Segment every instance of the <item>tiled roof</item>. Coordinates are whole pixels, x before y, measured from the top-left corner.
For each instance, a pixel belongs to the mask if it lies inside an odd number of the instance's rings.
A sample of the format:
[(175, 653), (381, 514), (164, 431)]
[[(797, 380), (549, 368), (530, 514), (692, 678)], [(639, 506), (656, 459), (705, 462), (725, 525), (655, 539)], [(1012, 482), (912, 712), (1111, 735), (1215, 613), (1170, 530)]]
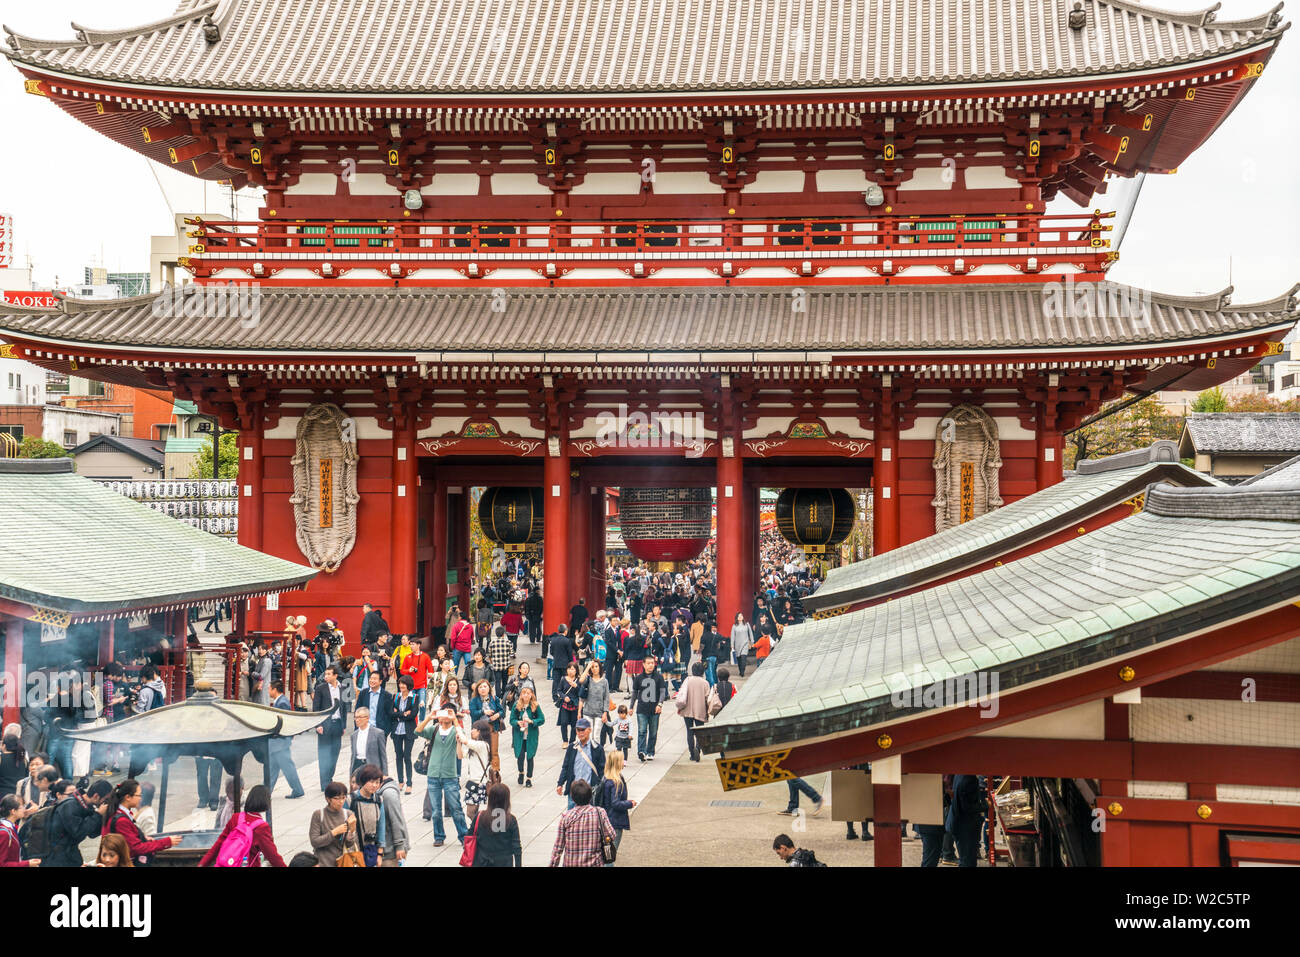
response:
[(1300, 490), (1284, 493), (1249, 489), (1180, 489), (1161, 487), (1150, 492), (1144, 512), (1011, 563), (854, 612), (790, 627), (774, 652), (712, 724), (696, 730), (707, 751), (783, 746), (812, 737), (868, 729), (920, 712), (913, 699), (894, 696), (951, 677), (980, 673), (997, 675), (1000, 693), (1046, 680), (1300, 598), (1300, 522), (1285, 519), (1300, 515)]
[(252, 550), (196, 529), (72, 473), (70, 460), (0, 460), (0, 512), (7, 516), (0, 556), (0, 597), (60, 611), (85, 614), (158, 606), (221, 596), (268, 593), (300, 588), (317, 573), (311, 568)]
[(1182, 485), (1218, 485), (1218, 481), (1179, 464), (1176, 444), (1163, 440), (1150, 447), (1101, 459), (1080, 462), (1080, 470), (1058, 483), (971, 520), (888, 552), (831, 570), (821, 588), (803, 601), (810, 612), (883, 597), (993, 560), (1053, 534), (1139, 494), (1154, 481), (1172, 481)]
[[(1100, 75), (1210, 59), (1273, 39), (1284, 29), (1277, 7), (1250, 20), (1216, 22), (1214, 10), (1169, 12), (1121, 0), (1082, 0), (1085, 26), (1072, 30), (1069, 21), (1073, 0), (536, 0), (238, 0), (198, 3), (185, 1), (173, 17), (133, 29), (98, 30), (73, 24), (76, 39), (46, 42), (10, 32), (10, 59), (72, 75), (146, 85), (277, 91), (546, 94), (552, 93), (858, 88)], [(202, 18), (213, 15), (221, 39), (205, 43)]]
[(1300, 453), (1300, 413), (1230, 413), (1192, 413), (1187, 416), (1185, 426), (1186, 434), (1196, 452), (1212, 454), (1293, 454)]
[(1131, 301), (1150, 302), (1145, 317), (1054, 317), (1040, 285), (1014, 284), (831, 287), (805, 290), (804, 312), (792, 311), (789, 290), (761, 287), (510, 289), (500, 310), (494, 291), (423, 287), (263, 288), (258, 291), (258, 321), (252, 325), (234, 313), (197, 322), (191, 317), (153, 308), (154, 295), (98, 303), (63, 301), (54, 311), (0, 307), (0, 332), (86, 343), (120, 343), (183, 350), (250, 349), (371, 352), (451, 350), (484, 352), (619, 351), (886, 350), (897, 352), (974, 347), (1023, 349), (1168, 343), (1245, 333), (1296, 320), (1294, 290), (1265, 303), (1227, 305), (1227, 292), (1201, 297), (1178, 297), (1136, 290)]
[(101, 434), (92, 438), (71, 450), (71, 455), (75, 457), (91, 450), (105, 446), (130, 455), (148, 464), (161, 468), (164, 461), (164, 449), (165, 443), (161, 440), (154, 440)]
[(1257, 488), (1300, 488), (1300, 454), (1245, 480), (1238, 484), (1242, 486), (1253, 486)]

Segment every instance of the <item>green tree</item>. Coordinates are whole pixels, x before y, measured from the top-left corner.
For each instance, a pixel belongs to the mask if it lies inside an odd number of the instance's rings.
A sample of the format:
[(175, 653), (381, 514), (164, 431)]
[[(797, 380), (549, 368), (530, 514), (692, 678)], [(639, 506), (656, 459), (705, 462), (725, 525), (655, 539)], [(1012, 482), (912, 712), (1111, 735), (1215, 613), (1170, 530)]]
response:
[(70, 456), (70, 452), (58, 444), (33, 435), (28, 435), (22, 441), (19, 452), (19, 457), (33, 459), (37, 458), (42, 459), (66, 457)]
[[(1153, 442), (1162, 439), (1179, 440), (1184, 421), (1181, 416), (1170, 415), (1156, 397), (1150, 396), (1072, 433), (1067, 437), (1065, 451), (1065, 467), (1071, 470), (1080, 459), (1097, 458), (1148, 446)], [(1103, 407), (1102, 413), (1122, 403), (1122, 399)]]
[[(220, 437), (219, 468), (217, 478), (221, 480), (234, 480), (238, 478), (239, 451), (238, 432), (223, 432)], [(213, 478), (212, 445), (210, 440), (205, 443), (193, 468), (190, 478), (203, 479)]]
[(1216, 413), (1228, 411), (1228, 401), (1220, 388), (1217, 386), (1200, 393), (1191, 405), (1190, 411), (1200, 413)]

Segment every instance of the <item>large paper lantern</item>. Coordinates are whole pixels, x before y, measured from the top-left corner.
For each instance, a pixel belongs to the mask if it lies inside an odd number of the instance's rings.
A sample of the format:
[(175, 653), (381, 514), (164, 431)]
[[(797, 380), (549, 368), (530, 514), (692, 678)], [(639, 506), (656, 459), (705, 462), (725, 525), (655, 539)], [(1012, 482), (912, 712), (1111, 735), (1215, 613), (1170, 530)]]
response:
[(711, 536), (712, 518), (712, 496), (709, 488), (624, 488), (620, 490), (620, 515), (622, 535), (628, 549), (635, 557), (647, 562), (682, 562), (696, 557), (705, 549)]
[(503, 546), (507, 553), (524, 552), (528, 546), (542, 542), (544, 526), (544, 501), (541, 487), (490, 487), (484, 490), (478, 505), (478, 515), (481, 528), (488, 539)]
[(821, 554), (838, 545), (848, 537), (855, 523), (855, 507), (851, 495), (843, 488), (817, 488), (805, 489), (785, 488), (777, 499), (775, 512), (778, 529), (786, 540), (810, 553)]

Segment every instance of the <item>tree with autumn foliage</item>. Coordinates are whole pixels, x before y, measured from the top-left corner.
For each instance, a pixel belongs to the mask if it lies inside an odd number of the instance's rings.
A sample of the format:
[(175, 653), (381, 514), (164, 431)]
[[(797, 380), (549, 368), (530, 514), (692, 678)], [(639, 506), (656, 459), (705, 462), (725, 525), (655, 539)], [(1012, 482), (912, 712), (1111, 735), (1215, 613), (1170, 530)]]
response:
[(1178, 441), (1181, 435), (1184, 419), (1180, 416), (1170, 414), (1155, 396), (1149, 396), (1108, 415), (1107, 411), (1121, 405), (1125, 400), (1118, 400), (1103, 407), (1098, 420), (1071, 433), (1066, 439), (1064, 464), (1067, 469), (1073, 469), (1080, 459), (1099, 458), (1148, 446), (1157, 440), (1166, 439)]

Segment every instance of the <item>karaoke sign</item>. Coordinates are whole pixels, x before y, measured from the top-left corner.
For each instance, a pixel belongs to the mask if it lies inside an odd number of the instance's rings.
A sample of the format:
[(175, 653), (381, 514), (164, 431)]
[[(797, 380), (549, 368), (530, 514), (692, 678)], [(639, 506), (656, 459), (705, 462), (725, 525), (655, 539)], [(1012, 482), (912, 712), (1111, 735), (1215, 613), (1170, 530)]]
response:
[(0, 268), (6, 268), (12, 266), (13, 258), (13, 216), (6, 214), (0, 214)]

